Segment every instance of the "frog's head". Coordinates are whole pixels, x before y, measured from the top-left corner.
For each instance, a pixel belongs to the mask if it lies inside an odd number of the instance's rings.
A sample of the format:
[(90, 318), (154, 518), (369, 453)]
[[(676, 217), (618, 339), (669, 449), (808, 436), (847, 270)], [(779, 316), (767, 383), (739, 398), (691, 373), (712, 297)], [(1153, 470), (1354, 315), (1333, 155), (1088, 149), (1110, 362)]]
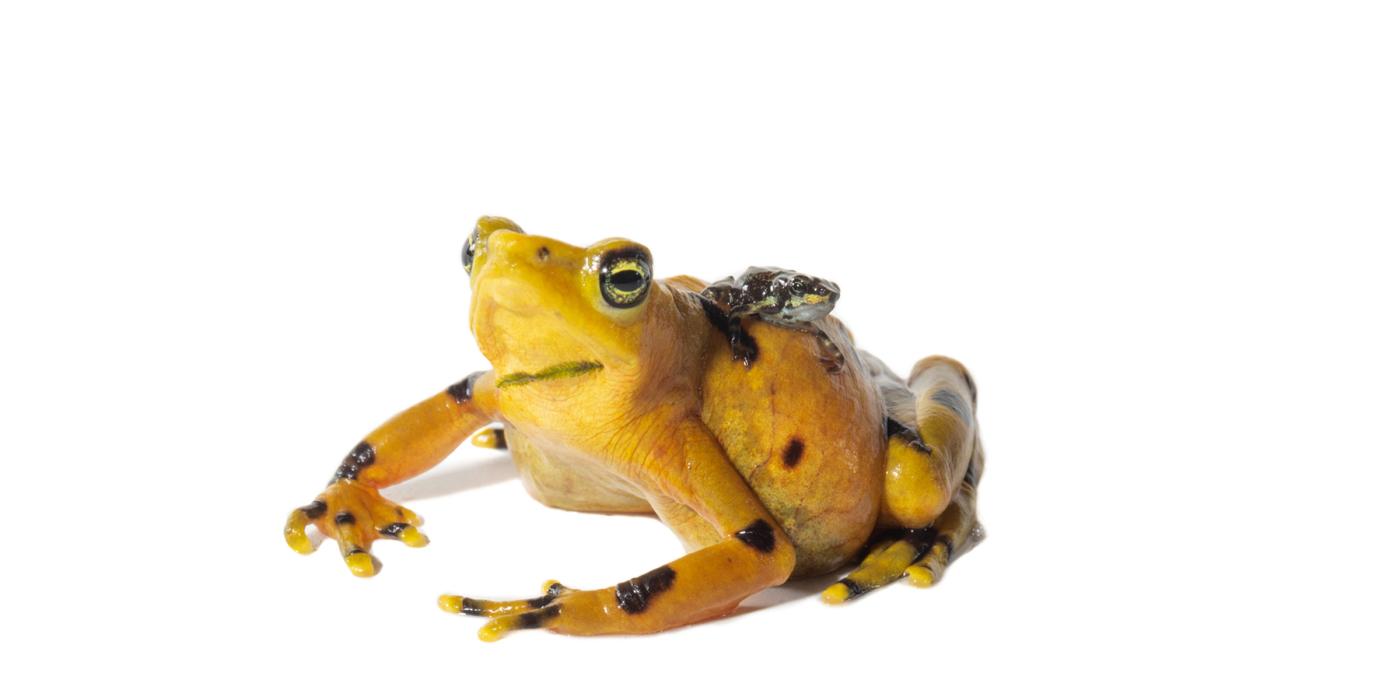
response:
[(786, 289), (787, 293), (784, 314), (796, 320), (811, 321), (820, 318), (830, 311), (840, 296), (839, 287), (834, 283), (815, 277), (798, 273), (792, 273), (787, 281)]
[(607, 239), (583, 249), (553, 239), (526, 234), (509, 219), (482, 216), (462, 252), (463, 263), (472, 280), (471, 328), (480, 348), (504, 382), (514, 377), (521, 383), (575, 375), (607, 367), (622, 367), (634, 363), (639, 355), (653, 292), (650, 251), (644, 246), (621, 239)]

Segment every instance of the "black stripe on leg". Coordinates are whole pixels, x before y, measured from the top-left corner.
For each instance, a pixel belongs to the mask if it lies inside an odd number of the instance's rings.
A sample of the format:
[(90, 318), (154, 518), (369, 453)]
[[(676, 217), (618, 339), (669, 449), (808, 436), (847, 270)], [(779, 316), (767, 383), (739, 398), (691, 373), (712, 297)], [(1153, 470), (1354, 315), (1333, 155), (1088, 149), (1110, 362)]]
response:
[(351, 513), (347, 511), (341, 511), (336, 514), (334, 518), (334, 523), (337, 525), (351, 525), (355, 524), (356, 520), (355, 516)]
[(319, 500), (315, 500), (301, 509), (304, 514), (309, 520), (316, 520), (323, 516), (327, 510), (327, 504)]
[(615, 595), (619, 608), (631, 615), (646, 611), (652, 597), (671, 588), (677, 574), (670, 566), (664, 566), (640, 576), (618, 584), (615, 589)]
[(334, 474), (332, 482), (343, 479), (352, 481), (356, 480), (362, 470), (374, 464), (376, 457), (375, 449), (367, 441), (362, 441), (346, 456)]
[(402, 533), (409, 525), (404, 522), (394, 522), (379, 529), (379, 533), (383, 536), (398, 539)]
[(763, 553), (770, 553), (774, 548), (776, 543), (775, 536), (772, 526), (764, 520), (760, 519), (755, 521), (743, 529), (735, 533), (735, 537), (748, 546)]
[(958, 415), (961, 420), (966, 424), (971, 425), (972, 423), (970, 410), (962, 396), (946, 388), (940, 389), (931, 396), (931, 400), (948, 408)]
[(485, 373), (479, 371), (470, 374), (459, 382), (448, 387), (446, 391), (454, 400), (458, 404), (468, 401), (472, 398), (475, 382)]
[(492, 433), (494, 442), (495, 442), (494, 447), (497, 449), (507, 449), (508, 447), (503, 428), (494, 428)]
[(556, 604), (536, 610), (520, 614), (515, 618), (518, 629), (533, 629), (542, 627), (549, 620), (558, 616), (562, 613), (562, 604)]
[(852, 600), (868, 592), (866, 588), (848, 578), (844, 578), (839, 581), (848, 591), (848, 596), (847, 600)]

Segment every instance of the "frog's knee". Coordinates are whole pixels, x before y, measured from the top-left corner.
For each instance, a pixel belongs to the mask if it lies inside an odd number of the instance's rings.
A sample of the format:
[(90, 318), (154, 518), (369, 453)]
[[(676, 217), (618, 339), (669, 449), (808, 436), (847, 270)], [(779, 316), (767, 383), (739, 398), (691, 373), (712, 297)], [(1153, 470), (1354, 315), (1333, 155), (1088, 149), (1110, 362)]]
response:
[(947, 507), (951, 500), (952, 490), (949, 480), (952, 474), (938, 450), (922, 443), (912, 431), (893, 434), (889, 439), (883, 498), (883, 521), (905, 528), (922, 528), (932, 523)]

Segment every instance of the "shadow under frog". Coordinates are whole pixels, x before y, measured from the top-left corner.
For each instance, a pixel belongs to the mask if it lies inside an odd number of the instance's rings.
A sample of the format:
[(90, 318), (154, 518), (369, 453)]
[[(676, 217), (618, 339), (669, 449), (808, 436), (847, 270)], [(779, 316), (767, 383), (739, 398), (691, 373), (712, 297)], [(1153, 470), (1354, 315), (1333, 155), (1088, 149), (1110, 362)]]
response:
[(498, 602), (445, 594), (438, 602), (448, 612), (489, 617), (478, 636), (489, 642), (514, 629), (541, 628), (569, 634), (649, 633), (732, 613), (745, 598), (795, 577), (813, 577), (858, 561), (856, 569), (821, 593), (825, 602), (840, 603), (900, 579), (925, 587), (939, 581), (950, 561), (980, 540), (974, 502), (983, 459), (975, 415), (976, 390), (966, 370), (953, 359), (933, 356), (917, 362), (907, 381), (855, 346), (837, 318), (825, 314), (811, 321), (845, 361), (836, 370), (808, 333), (778, 324), (739, 320), (740, 327), (762, 351), (748, 364), (734, 359), (728, 326), (718, 327), (703, 283), (691, 277), (652, 278), (652, 255), (642, 244), (611, 238), (583, 248), (525, 232), (506, 218), (483, 217), (462, 252), (471, 281), (471, 327), (491, 369), (471, 375), (388, 420), (356, 446), (315, 501), (291, 512), (284, 530), (289, 546), (306, 554), (315, 548), (304, 532), (311, 524), (335, 542), (355, 575), (373, 575), (380, 568), (368, 549), (375, 539), (397, 539), (413, 547), (426, 545), (417, 514), (382, 497), (380, 490), (419, 475), (440, 462), (468, 437), (478, 446), (507, 448), (529, 494), (549, 506), (592, 512), (654, 514), (680, 537), (688, 553), (669, 563), (608, 588), (580, 591), (550, 580), (537, 597)]

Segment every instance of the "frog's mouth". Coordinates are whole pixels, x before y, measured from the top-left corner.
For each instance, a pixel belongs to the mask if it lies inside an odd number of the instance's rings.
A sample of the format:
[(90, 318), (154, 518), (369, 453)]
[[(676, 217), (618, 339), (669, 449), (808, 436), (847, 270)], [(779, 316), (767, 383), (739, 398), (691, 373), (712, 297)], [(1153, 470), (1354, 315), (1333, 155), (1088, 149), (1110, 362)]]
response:
[(601, 362), (591, 361), (577, 361), (561, 363), (547, 367), (537, 372), (514, 372), (501, 377), (496, 384), (497, 388), (505, 388), (527, 384), (538, 381), (551, 380), (579, 376), (603, 369)]

